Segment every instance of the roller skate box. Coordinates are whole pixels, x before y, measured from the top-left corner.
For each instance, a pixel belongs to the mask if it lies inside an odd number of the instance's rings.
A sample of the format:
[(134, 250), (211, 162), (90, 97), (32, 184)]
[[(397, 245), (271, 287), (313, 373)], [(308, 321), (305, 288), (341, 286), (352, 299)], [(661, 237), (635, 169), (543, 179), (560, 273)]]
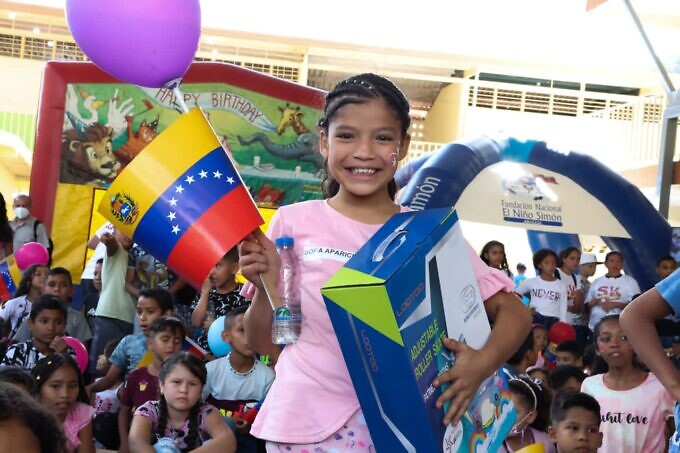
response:
[(391, 218), (322, 288), (322, 293), (377, 452), (469, 452), (496, 451), (516, 420), (504, 375), (500, 370), (483, 382), (461, 422), (456, 427), (443, 425), (444, 409), (437, 409), (434, 404), (443, 391), (431, 385), (435, 377), (452, 366), (455, 358), (441, 343), (446, 336), (462, 341), (477, 349), (482, 348), (490, 333), (490, 327), (469, 256), (469, 246), (463, 237), (456, 212), (448, 208), (400, 213)]

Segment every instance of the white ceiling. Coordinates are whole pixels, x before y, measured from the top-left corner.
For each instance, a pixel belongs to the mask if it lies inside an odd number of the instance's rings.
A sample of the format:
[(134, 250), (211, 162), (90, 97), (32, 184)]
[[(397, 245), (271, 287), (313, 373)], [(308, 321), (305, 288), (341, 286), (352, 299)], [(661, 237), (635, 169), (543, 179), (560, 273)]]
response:
[[(414, 53), (439, 53), (458, 57), (462, 63), (473, 62), (484, 71), (493, 72), (498, 68), (516, 65), (524, 66), (523, 75), (531, 75), (537, 67), (548, 68), (589, 79), (604, 73), (655, 80), (654, 66), (629, 16), (622, 0), (610, 0), (593, 11), (586, 12), (586, 0), (448, 0), (420, 0), (416, 2), (390, 2), (363, 0), (343, 0), (339, 2), (326, 2), (314, 0), (240, 2), (216, 0), (203, 0), (201, 4), (203, 27), (309, 40), (331, 41), (361, 47), (396, 49)], [(676, 0), (631, 0), (632, 4), (640, 17), (650, 38), (669, 71), (680, 73), (680, 3)], [(63, 8), (67, 0), (14, 0), (19, 3)], [(388, 51), (384, 58), (371, 61), (374, 71), (390, 64)], [(107, 2), (121, 0), (98, 0), (104, 8)]]

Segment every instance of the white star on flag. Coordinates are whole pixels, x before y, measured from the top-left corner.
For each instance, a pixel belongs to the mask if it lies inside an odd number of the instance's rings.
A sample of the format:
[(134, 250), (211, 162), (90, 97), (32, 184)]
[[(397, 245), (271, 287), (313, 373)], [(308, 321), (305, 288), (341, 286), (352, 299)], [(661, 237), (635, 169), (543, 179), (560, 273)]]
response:
[(214, 178), (218, 178), (217, 179), (221, 178), (222, 174), (219, 170), (215, 171), (213, 173)]
[(194, 181), (194, 177), (191, 175), (189, 175), (185, 180), (188, 184), (192, 184)]
[(170, 206), (175, 207), (177, 204), (178, 200), (177, 200), (173, 197), (172, 197), (169, 202)]
[(173, 232), (176, 236), (178, 234), (180, 230), (179, 226), (175, 225), (173, 225), (172, 230), (172, 234)]
[(230, 184), (234, 184), (235, 180), (234, 182), (234, 178), (230, 177), (227, 177), (227, 182)]
[(176, 213), (171, 211), (167, 217), (168, 219), (172, 221), (173, 219), (174, 221), (176, 217)]
[(175, 189), (176, 193), (182, 194), (183, 190), (184, 192), (184, 187), (183, 189), (182, 185), (178, 185), (180, 186), (176, 186)]
[(202, 179), (207, 178), (207, 172), (205, 170), (201, 170), (199, 173), (200, 178)]

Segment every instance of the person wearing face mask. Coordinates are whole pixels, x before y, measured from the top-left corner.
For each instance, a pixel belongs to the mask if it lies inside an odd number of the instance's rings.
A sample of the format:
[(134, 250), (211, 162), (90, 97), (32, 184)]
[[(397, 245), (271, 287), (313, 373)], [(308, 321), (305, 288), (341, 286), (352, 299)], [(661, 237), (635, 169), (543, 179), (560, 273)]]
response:
[(13, 250), (17, 251), (20, 247), (29, 242), (38, 242), (50, 249), (49, 237), (44, 224), (31, 215), (31, 199), (28, 195), (20, 194), (15, 197), (13, 201), (13, 209), (15, 217), (10, 223), (13, 233)]
[(545, 453), (555, 453), (555, 448), (549, 438), (547, 431), (549, 423), (550, 397), (547, 391), (538, 383), (526, 375), (522, 375), (517, 378), (509, 380), (508, 385), (517, 416), (516, 422), (499, 450), (499, 453), (511, 453), (533, 444), (542, 444)]

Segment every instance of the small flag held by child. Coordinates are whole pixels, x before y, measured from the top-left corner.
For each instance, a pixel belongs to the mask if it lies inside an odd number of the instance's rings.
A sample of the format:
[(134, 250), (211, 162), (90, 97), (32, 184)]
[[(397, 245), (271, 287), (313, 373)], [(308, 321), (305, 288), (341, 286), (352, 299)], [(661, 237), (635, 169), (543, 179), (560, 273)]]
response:
[(22, 275), (20, 270), (13, 255), (11, 255), (0, 261), (0, 301), (3, 302), (8, 300), (14, 297), (17, 287), (21, 279)]
[(203, 113), (198, 109), (194, 109), (179, 118), (148, 145), (142, 151), (111, 184), (99, 206), (99, 211), (118, 228), (194, 287), (199, 288), (211, 269), (227, 251), (264, 222), (250, 194)]

